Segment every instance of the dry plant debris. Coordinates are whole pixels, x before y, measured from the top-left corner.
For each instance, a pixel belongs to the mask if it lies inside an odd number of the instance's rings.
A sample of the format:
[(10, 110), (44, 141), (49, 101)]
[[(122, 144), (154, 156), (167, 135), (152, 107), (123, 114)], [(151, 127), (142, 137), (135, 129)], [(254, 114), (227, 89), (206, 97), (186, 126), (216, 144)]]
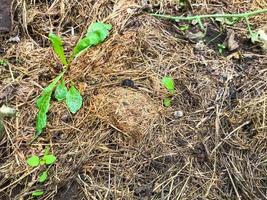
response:
[[(208, 22), (206, 34), (200, 40), (189, 41), (186, 36), (187, 31), (196, 34), (200, 31), (198, 27), (190, 24), (187, 30), (176, 28), (187, 24), (163, 20), (152, 16), (149, 11), (178, 16), (188, 15), (192, 13), (200, 15), (212, 13), (237, 13), (265, 9), (267, 4), (265, 0), (249, 1), (209, 1), (199, 0), (185, 1), (185, 7), (180, 5), (178, 1), (167, 0), (161, 1), (121, 0), (43, 1), (29, 1), (15, 0), (13, 4), (14, 25), (10, 35), (1, 35), (0, 52), (1, 60), (7, 61), (5, 65), (0, 65), (0, 106), (7, 105), (17, 110), (16, 117), (4, 119), (5, 134), (0, 142), (0, 199), (29, 199), (33, 193), (39, 194), (43, 193), (40, 199), (160, 199), (164, 200), (179, 199), (266, 199), (267, 121), (266, 107), (267, 83), (267, 56), (258, 43), (253, 44), (246, 37), (247, 30), (243, 23), (238, 23), (234, 26), (222, 25), (217, 22)], [(83, 95), (83, 106), (77, 115), (72, 115), (64, 105), (53, 101), (48, 117), (47, 128), (42, 136), (31, 143), (35, 130), (36, 101), (42, 90), (60, 72), (61, 67), (49, 44), (47, 36), (52, 31), (62, 35), (66, 52), (70, 53), (77, 41), (84, 35), (89, 24), (96, 21), (112, 24), (113, 28), (109, 38), (102, 44), (89, 50), (71, 64), (69, 72), (65, 74), (67, 84), (73, 82)], [(32, 155), (42, 155), (48, 145), (58, 161), (49, 169), (49, 179), (43, 184), (38, 183), (39, 168), (30, 168), (26, 161)], [(162, 100), (169, 94), (160, 82), (164, 76), (170, 76), (174, 79), (175, 93), (172, 97), (172, 105), (167, 108), (162, 105)], [(250, 23), (255, 31), (267, 24), (267, 14), (251, 17)], [(218, 53), (217, 45), (231, 43), (238, 42), (230, 52), (227, 48), (223, 54)], [(8, 39), (18, 35), (21, 41), (6, 43)], [(134, 82), (125, 84), (126, 79)], [(234, 37), (228, 34), (234, 30)]]

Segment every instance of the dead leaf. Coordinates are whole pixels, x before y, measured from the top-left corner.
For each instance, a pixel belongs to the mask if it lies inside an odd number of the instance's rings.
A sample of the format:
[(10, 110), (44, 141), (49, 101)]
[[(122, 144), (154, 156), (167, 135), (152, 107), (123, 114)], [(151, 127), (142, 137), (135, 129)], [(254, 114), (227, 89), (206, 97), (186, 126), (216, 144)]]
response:
[(228, 30), (227, 35), (227, 39), (226, 44), (229, 51), (232, 51), (237, 49), (238, 47), (239, 49), (239, 45), (238, 43), (235, 39), (235, 34), (233, 30)]

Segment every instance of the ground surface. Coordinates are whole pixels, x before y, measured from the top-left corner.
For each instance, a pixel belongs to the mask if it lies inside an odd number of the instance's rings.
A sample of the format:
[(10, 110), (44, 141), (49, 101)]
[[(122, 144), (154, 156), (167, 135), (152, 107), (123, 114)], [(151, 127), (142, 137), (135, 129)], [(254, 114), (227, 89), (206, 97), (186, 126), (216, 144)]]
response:
[[(31, 199), (31, 192), (41, 188), (46, 192), (41, 199), (100, 199), (189, 199), (267, 199), (267, 120), (266, 108), (267, 80), (267, 56), (258, 44), (252, 44), (247, 37), (246, 26), (241, 22), (233, 26), (221, 26), (216, 22), (208, 20), (204, 23), (208, 30), (203, 42), (195, 41), (189, 33), (176, 29), (183, 24), (154, 17), (148, 13), (154, 12), (177, 15), (216, 13), (220, 12), (231, 13), (267, 8), (267, 2), (263, 0), (233, 1), (229, 0), (221, 1), (192, 0), (191, 4), (182, 9), (176, 1), (166, 0), (158, 1), (110, 0), (84, 0), (80, 1), (46, 0), (22, 1), (18, 0), (13, 2), (13, 28), (9, 34), (1, 35), (1, 59), (8, 61), (7, 65), (0, 66), (0, 105), (4, 104), (17, 109), (17, 116), (5, 119), (5, 135), (0, 141), (0, 199)], [(82, 93), (84, 102), (82, 109), (73, 116), (64, 105), (54, 101), (49, 112), (47, 129), (37, 140), (30, 144), (35, 133), (36, 100), (45, 86), (60, 72), (61, 67), (50, 46), (46, 36), (51, 30), (62, 36), (68, 53), (90, 24), (98, 20), (113, 24), (113, 29), (109, 38), (102, 44), (91, 49), (73, 63), (66, 77), (67, 83), (75, 82)], [(32, 170), (26, 163), (26, 159), (33, 154), (42, 155), (47, 145), (58, 159), (49, 171), (50, 179), (44, 184), (39, 184), (37, 180), (38, 172), (42, 169)], [(166, 90), (161, 86), (161, 78), (165, 75), (171, 75), (175, 80), (176, 93), (173, 98), (173, 105), (169, 108), (162, 107), (162, 99), (168, 95)], [(227, 35), (230, 30), (234, 31), (238, 47), (221, 55), (218, 51), (217, 44), (229, 41)], [(267, 23), (267, 14), (255, 16), (250, 19), (254, 29), (259, 28)], [(134, 87), (125, 87), (125, 79), (134, 80)], [(195, 33), (199, 31), (196, 26), (191, 25), (190, 32)], [(20, 41), (6, 42), (18, 35)], [(182, 111), (183, 115), (178, 117), (174, 115), (175, 111)]]

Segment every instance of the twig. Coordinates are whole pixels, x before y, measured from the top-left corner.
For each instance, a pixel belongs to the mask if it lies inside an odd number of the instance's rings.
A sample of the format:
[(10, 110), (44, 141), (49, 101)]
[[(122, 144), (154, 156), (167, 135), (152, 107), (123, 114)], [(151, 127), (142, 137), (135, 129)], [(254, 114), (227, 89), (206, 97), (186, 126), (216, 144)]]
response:
[(267, 13), (267, 9), (261, 9), (263, 10), (258, 10), (250, 12), (234, 14), (214, 14), (200, 15), (184, 17), (182, 16), (175, 16), (159, 14), (152, 14), (152, 16), (154, 16), (168, 19), (172, 19), (177, 21), (181, 20), (182, 21), (189, 21), (201, 19), (208, 18), (248, 18), (248, 17), (260, 14)]

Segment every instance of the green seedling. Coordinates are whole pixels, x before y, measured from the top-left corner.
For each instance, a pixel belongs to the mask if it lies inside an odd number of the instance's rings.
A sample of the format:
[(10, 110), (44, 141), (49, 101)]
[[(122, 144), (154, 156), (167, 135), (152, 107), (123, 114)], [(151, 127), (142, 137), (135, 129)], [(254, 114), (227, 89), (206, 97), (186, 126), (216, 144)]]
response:
[(188, 25), (182, 25), (178, 27), (178, 30), (183, 31), (187, 31), (188, 30), (190, 26)]
[(55, 163), (57, 159), (53, 154), (47, 154), (49, 155), (45, 155), (42, 157), (41, 158), (35, 155), (32, 155), (31, 157), (27, 159), (27, 164), (32, 167), (38, 167), (42, 165), (47, 165), (47, 166), (51, 165)]
[(41, 183), (43, 183), (47, 180), (48, 176), (48, 172), (46, 171), (42, 172), (38, 177), (38, 181)]
[(226, 46), (223, 44), (219, 44), (217, 45), (219, 53), (222, 54), (223, 54), (226, 49)]
[(32, 196), (37, 198), (42, 196), (44, 193), (42, 190), (36, 190), (32, 192)]
[[(48, 172), (49, 167), (55, 163), (57, 159), (55, 155), (49, 153), (49, 147), (47, 147), (45, 151), (43, 156), (41, 157), (40, 157), (36, 155), (32, 155), (29, 159), (28, 157), (27, 161), (26, 161), (29, 166), (34, 168), (36, 167), (40, 167), (41, 165), (45, 165), (48, 169), (42, 172), (38, 175), (38, 181), (39, 183), (43, 183), (47, 180), (49, 176)], [(41, 190), (37, 190), (32, 193), (32, 196), (37, 197), (41, 196), (45, 193)]]
[(260, 9), (262, 10), (257, 10), (249, 12), (244, 13), (232, 14), (210, 14), (204, 15), (186, 16), (188, 17), (180, 16), (174, 16), (159, 14), (151, 14), (154, 16), (163, 18), (168, 19), (174, 20), (178, 22), (181, 21), (187, 21), (192, 22), (192, 21), (196, 22), (203, 31), (205, 31), (205, 28), (203, 23), (202, 20), (207, 18), (212, 19), (218, 20), (225, 23), (232, 24), (233, 24), (239, 21), (244, 20), (247, 26), (248, 32), (251, 39), (254, 40), (258, 38), (252, 30), (249, 21), (249, 17), (254, 16), (260, 14), (267, 13), (267, 9)]
[(59, 101), (64, 101), (71, 113), (75, 114), (78, 110), (82, 107), (83, 101), (82, 97), (78, 89), (72, 83), (69, 91), (65, 83), (64, 76), (65, 73), (69, 68), (73, 60), (80, 56), (84, 52), (91, 47), (99, 44), (103, 42), (109, 36), (109, 32), (112, 28), (111, 24), (106, 24), (99, 22), (97, 22), (90, 25), (84, 37), (77, 43), (72, 52), (69, 58), (66, 57), (63, 46), (63, 43), (60, 37), (51, 32), (49, 35), (49, 39), (52, 45), (54, 52), (59, 59), (63, 67), (63, 72), (58, 75), (43, 91), (38, 99), (37, 98), (36, 105), (38, 111), (36, 119), (36, 137), (38, 137), (43, 131), (46, 126), (47, 122), (47, 113), (49, 109), (51, 98), (54, 91), (55, 98)]
[(0, 59), (0, 66), (2, 66), (6, 67), (8, 64), (8, 62), (4, 60)]
[[(162, 83), (164, 86), (168, 91), (171, 96), (174, 95), (175, 91), (174, 81), (172, 77), (169, 76), (165, 76), (164, 78), (163, 76)], [(163, 104), (165, 107), (169, 107), (171, 106), (171, 102), (172, 102), (171, 98), (167, 97), (163, 99)]]

